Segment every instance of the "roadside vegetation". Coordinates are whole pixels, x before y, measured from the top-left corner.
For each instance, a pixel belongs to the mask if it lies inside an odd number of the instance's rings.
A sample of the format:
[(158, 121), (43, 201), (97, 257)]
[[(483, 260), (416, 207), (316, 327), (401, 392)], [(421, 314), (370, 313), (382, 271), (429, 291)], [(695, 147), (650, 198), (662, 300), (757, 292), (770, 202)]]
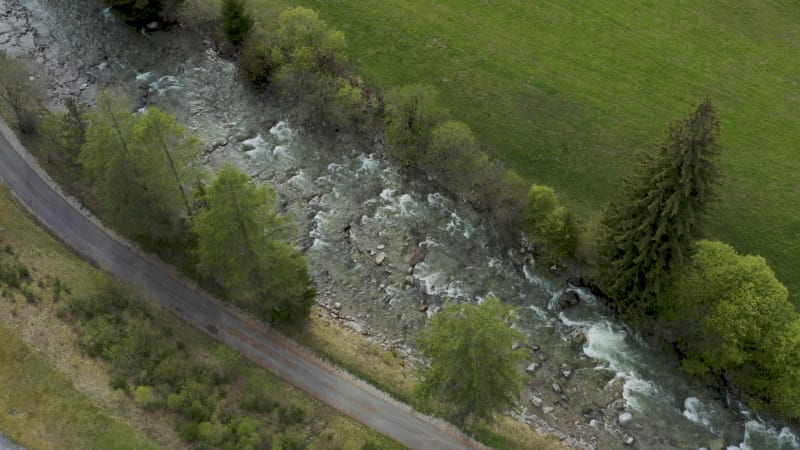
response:
[[(0, 259), (2, 295), (0, 302), (0, 336), (10, 336), (0, 354), (5, 363), (0, 366), (0, 404), (10, 414), (4, 414), (0, 424), (10, 437), (31, 448), (108, 449), (178, 448), (311, 448), (318, 449), (351, 448), (393, 449), (402, 447), (341, 415), (239, 356), (234, 350), (220, 344), (152, 305), (122, 284), (78, 258), (35, 224), (4, 188), (0, 192), (0, 208), (8, 213), (0, 216), (0, 239), (4, 249)], [(123, 416), (138, 432), (110, 417)], [(74, 382), (81, 391), (88, 389), (91, 401), (75, 390)], [(16, 335), (26, 336), (26, 345)]]

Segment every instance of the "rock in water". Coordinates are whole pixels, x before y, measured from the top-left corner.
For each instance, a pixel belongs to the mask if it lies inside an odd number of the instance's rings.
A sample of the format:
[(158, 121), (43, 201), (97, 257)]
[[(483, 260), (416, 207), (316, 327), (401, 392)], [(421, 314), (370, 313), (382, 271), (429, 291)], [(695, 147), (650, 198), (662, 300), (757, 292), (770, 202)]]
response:
[(624, 427), (625, 427), (633, 423), (633, 417), (631, 413), (627, 412), (622, 412), (624, 413), (619, 414), (618, 419), (619, 424)]
[(574, 336), (572, 340), (572, 344), (577, 347), (577, 346), (581, 346), (586, 343), (587, 339), (586, 335), (582, 332), (579, 332), (578, 334)]
[(567, 309), (578, 305), (580, 301), (579, 297), (576, 292), (572, 291), (568, 291), (560, 296), (558, 301), (561, 309)]
[(631, 446), (635, 443), (635, 439), (634, 437), (629, 435), (625, 435), (623, 440), (623, 444), (627, 446)]

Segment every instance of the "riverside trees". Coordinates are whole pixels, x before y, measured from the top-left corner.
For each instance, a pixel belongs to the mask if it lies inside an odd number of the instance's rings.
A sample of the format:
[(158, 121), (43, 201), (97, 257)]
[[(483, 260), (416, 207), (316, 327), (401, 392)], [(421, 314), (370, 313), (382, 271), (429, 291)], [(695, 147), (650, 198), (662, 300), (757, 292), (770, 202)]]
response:
[(46, 91), (40, 71), (33, 60), (22, 57), (8, 57), (4, 52), (0, 52), (0, 106), (2, 106), (4, 115), (9, 116), (22, 132), (27, 134), (35, 131), (36, 120), (36, 114)]
[(521, 372), (519, 367), (523, 353), (512, 351), (513, 343), (521, 339), (520, 333), (508, 325), (514, 317), (513, 309), (493, 297), (489, 297), (479, 305), (459, 304), (450, 304), (440, 313), (435, 315), (429, 328), (422, 331), (417, 340), (420, 349), (424, 355), (431, 359), (430, 366), (422, 368), (419, 392), (423, 397), (443, 401), (451, 405), (456, 422), (463, 427), (468, 416), (480, 420), (490, 418), (493, 413), (502, 411), (515, 403), (521, 388)]
[(665, 141), (659, 145), (655, 154), (643, 156), (638, 171), (627, 180), (620, 196), (606, 210), (603, 221), (605, 231), (600, 244), (600, 261), (598, 273), (605, 290), (618, 301), (621, 312), (631, 317), (654, 314), (659, 306), (659, 299), (672, 276), (684, 266), (694, 251), (695, 241), (702, 236), (702, 230), (719, 176), (714, 160), (721, 150), (718, 143), (719, 121), (710, 99), (706, 99), (686, 118), (670, 126)]
[(107, 216), (113, 225), (124, 234), (150, 245), (158, 245), (176, 241), (185, 230), (185, 218), (191, 214), (191, 191), (198, 174), (194, 160), (202, 153), (197, 137), (185, 134), (185, 128), (175, 123), (175, 118), (153, 107), (140, 114), (133, 114), (123, 100), (105, 91), (98, 96), (97, 109), (89, 114), (85, 140), (78, 159), (93, 182)]
[(306, 263), (301, 254), (284, 242), (286, 226), (274, 210), (276, 196), (275, 191), (265, 187), (259, 188), (249, 182), (249, 178), (230, 165), (225, 165), (205, 194), (207, 206), (197, 214), (193, 226), (199, 241), (199, 266), (202, 273), (222, 285), (233, 301), (262, 318), (298, 319), (307, 316), (315, 294), (311, 287)]

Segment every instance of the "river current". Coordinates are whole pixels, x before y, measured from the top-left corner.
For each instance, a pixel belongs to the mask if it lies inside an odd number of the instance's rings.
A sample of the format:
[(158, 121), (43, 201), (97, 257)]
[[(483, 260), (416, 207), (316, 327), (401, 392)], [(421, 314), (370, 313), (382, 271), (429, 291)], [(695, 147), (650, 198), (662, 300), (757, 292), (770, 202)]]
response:
[[(341, 303), (341, 313), (358, 320), (357, 328), (380, 341), (407, 339), (448, 301), (479, 302), (490, 294), (519, 307), (520, 317), (515, 325), (526, 337), (519, 350), (529, 355), (526, 386), (513, 417), (543, 431), (558, 435), (566, 445), (584, 448), (627, 448), (631, 441), (634, 448), (800, 450), (799, 438), (790, 428), (762, 419), (733, 400), (723, 398), (683, 374), (672, 357), (645, 345), (584, 289), (575, 288), (524, 253), (495, 246), (490, 225), (464, 203), (409, 180), (381, 158), (382, 143), (342, 135), (314, 133), (291, 121), (291, 114), (256, 94), (237, 77), (235, 65), (219, 56), (210, 42), (183, 30), (147, 33), (125, 27), (95, 0), (0, 0), (0, 48), (12, 53), (32, 55), (43, 63), (51, 77), (54, 96), (73, 94), (90, 101), (96, 89), (108, 86), (127, 94), (141, 109), (154, 105), (173, 113), (202, 139), (206, 148), (205, 163), (212, 171), (225, 163), (233, 163), (261, 183), (271, 183), (279, 193), (283, 210), (298, 224), (298, 244), (303, 248), (320, 292), (319, 301), (326, 304)], [(580, 297), (580, 305), (561, 311), (558, 298), (571, 290)]]

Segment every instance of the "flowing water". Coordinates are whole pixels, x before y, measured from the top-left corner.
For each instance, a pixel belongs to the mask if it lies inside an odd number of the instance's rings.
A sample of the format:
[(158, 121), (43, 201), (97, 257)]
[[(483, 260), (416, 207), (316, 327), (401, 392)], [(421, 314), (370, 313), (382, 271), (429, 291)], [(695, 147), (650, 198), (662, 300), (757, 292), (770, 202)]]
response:
[[(514, 417), (539, 429), (557, 434), (570, 446), (626, 449), (625, 438), (633, 437), (638, 448), (800, 449), (797, 436), (791, 429), (763, 420), (734, 401), (727, 401), (683, 375), (672, 358), (650, 348), (618, 322), (587, 290), (574, 288), (523, 253), (505, 250), (493, 244), (491, 227), (467, 205), (407, 180), (381, 158), (381, 143), (366, 145), (348, 137), (319, 135), (292, 126), (285, 113), (261, 99), (237, 79), (235, 67), (194, 35), (179, 30), (147, 34), (126, 28), (93, 0), (0, 0), (0, 48), (37, 57), (56, 80), (52, 88), (58, 95), (79, 93), (88, 100), (99, 87), (112, 86), (130, 95), (142, 109), (150, 104), (168, 110), (200, 135), (207, 148), (205, 163), (212, 170), (225, 163), (235, 164), (259, 182), (270, 182), (279, 192), (283, 209), (298, 223), (298, 241), (309, 260), (323, 303), (341, 302), (341, 313), (358, 321), (355, 327), (381, 341), (408, 338), (447, 301), (478, 302), (490, 294), (519, 307), (520, 317), (515, 326), (527, 337), (520, 348), (534, 365)], [(557, 299), (571, 290), (580, 297), (580, 305), (561, 311)]]

